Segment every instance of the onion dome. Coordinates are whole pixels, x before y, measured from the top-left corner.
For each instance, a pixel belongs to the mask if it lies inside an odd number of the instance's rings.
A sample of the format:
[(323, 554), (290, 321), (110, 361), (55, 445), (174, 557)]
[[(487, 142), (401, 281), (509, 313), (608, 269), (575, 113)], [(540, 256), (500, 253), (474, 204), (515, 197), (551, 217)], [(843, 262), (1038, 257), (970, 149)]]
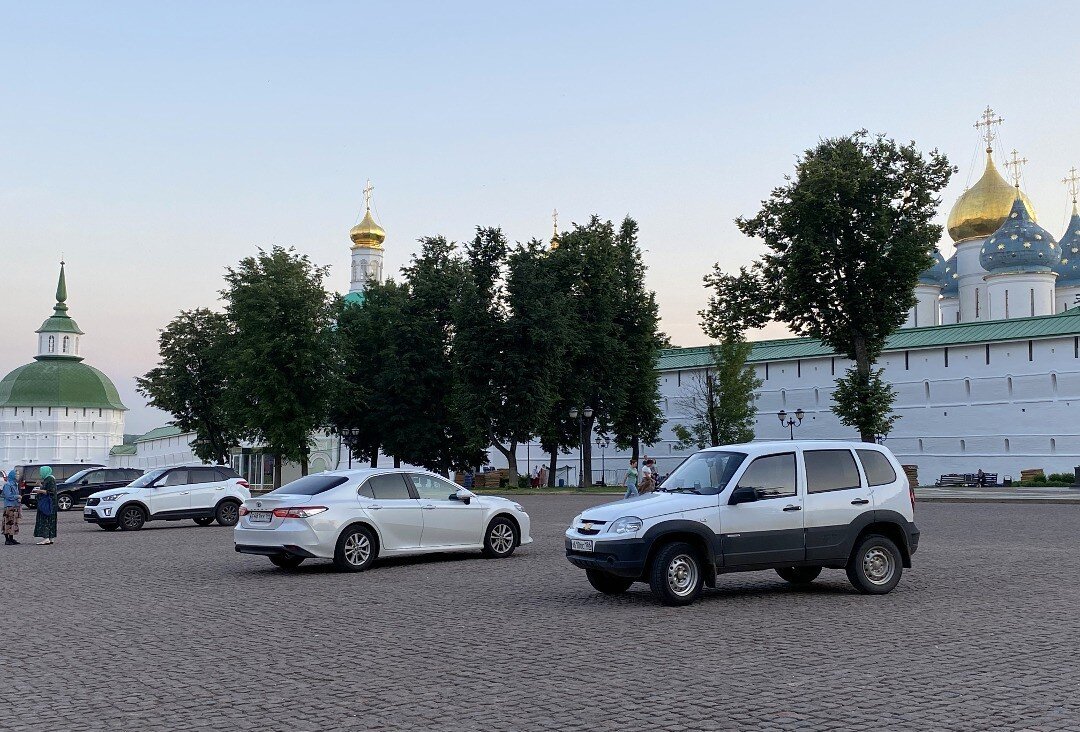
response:
[(353, 248), (374, 248), (381, 249), (386, 236), (385, 230), (374, 221), (369, 208), (367, 208), (364, 218), (355, 226), (350, 231), (350, 237), (353, 243)]
[[(962, 194), (952, 208), (947, 223), (948, 232), (956, 243), (970, 239), (987, 237), (994, 233), (1008, 217), (1017, 196), (1017, 190), (1002, 177), (994, 164), (990, 150), (987, 150), (986, 167), (984, 173), (977, 183)], [(1019, 193), (1030, 220), (1037, 221), (1034, 208), (1024, 194)]]
[(1065, 285), (1080, 285), (1080, 215), (1074, 202), (1071, 219), (1067, 228), (1060, 241), (1060, 248), (1061, 256), (1053, 269), (1059, 276), (1057, 282), (1058, 286)]
[(934, 259), (934, 264), (919, 274), (919, 284), (929, 285), (944, 286), (945, 282), (945, 275), (946, 263), (944, 257), (935, 246), (931, 254)]
[(959, 293), (959, 275), (957, 269), (957, 255), (954, 253), (945, 263), (943, 274), (943, 287), (941, 293), (943, 297), (958, 297)]
[(983, 268), (992, 273), (1049, 271), (1060, 261), (1061, 252), (1052, 236), (1031, 219), (1027, 206), (1017, 190), (1013, 206), (1005, 222), (984, 243), (980, 252), (980, 262)]

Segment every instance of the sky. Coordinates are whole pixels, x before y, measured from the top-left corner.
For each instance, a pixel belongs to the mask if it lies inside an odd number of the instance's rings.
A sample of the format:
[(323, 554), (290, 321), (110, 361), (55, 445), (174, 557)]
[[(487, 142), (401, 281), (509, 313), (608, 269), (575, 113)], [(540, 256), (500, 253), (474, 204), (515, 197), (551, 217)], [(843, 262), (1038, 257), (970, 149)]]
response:
[[(961, 170), (942, 197), (941, 223), (958, 195), (982, 173), (974, 121), (988, 104), (1004, 118), (998, 152), (1018, 149), (1029, 161), (1022, 182), (1043, 223), (1055, 236), (1063, 232), (1069, 201), (1061, 180), (1080, 159), (1080, 101), (1074, 52), (1080, 7), (1066, 2), (747, 3), (635, 2), (393, 2), (29, 3), (3, 1), (0, 13), (0, 268), (7, 286), (0, 300), (0, 374), (32, 359), (35, 330), (51, 312), (59, 260), (66, 258), (70, 312), (84, 331), (83, 355), (112, 378), (129, 408), (127, 432), (141, 432), (168, 421), (134, 392), (134, 378), (156, 365), (158, 331), (183, 308), (218, 307), (223, 271), (260, 247), (289, 245), (332, 268), (330, 286), (348, 291), (349, 230), (362, 213), (362, 186), (373, 180), (375, 216), (387, 231), (385, 272), (394, 274), (418, 249), (417, 238), (435, 233), (466, 241), (477, 225), (502, 227), (512, 241), (551, 236), (553, 208), (563, 229), (594, 214), (616, 220), (631, 214), (640, 224), (647, 285), (658, 293), (663, 328), (677, 346), (705, 344), (696, 316), (708, 297), (700, 281), (716, 262), (729, 271), (758, 257), (764, 248), (738, 231), (733, 219), (751, 214), (816, 141), (863, 128), (944, 152)], [(784, 337), (784, 326), (772, 324), (759, 337)]]

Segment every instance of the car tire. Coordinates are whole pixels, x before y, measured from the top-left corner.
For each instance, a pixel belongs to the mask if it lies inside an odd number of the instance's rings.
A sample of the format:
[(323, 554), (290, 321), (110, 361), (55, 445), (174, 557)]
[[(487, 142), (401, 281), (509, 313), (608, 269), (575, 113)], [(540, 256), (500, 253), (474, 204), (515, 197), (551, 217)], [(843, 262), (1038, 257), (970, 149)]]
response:
[(57, 507), (58, 511), (70, 511), (74, 506), (75, 502), (72, 496), (67, 493), (62, 493), (57, 496)]
[(273, 555), (269, 557), (270, 561), (277, 567), (284, 569), (295, 569), (301, 565), (306, 558), (293, 555), (280, 554), (278, 555)]
[(205, 517), (195, 518), (194, 521), (198, 526), (205, 527), (210, 526), (217, 519), (213, 516), (209, 517)]
[(847, 573), (850, 583), (862, 594), (885, 594), (893, 590), (902, 576), (903, 565), (901, 552), (894, 542), (887, 537), (872, 533), (861, 540), (852, 554), (847, 567)]
[(215, 519), (219, 525), (227, 527), (235, 526), (238, 522), (239, 518), (239, 510), (240, 506), (237, 502), (229, 500), (223, 500), (218, 505), (215, 511)]
[(485, 532), (483, 554), (490, 558), (503, 558), (511, 556), (519, 542), (517, 526), (510, 519), (500, 516), (491, 521)]
[(777, 568), (776, 572), (782, 579), (794, 585), (808, 585), (820, 575), (822, 568), (811, 566), (798, 566), (794, 567)]
[(704, 580), (704, 571), (698, 551), (687, 542), (673, 542), (661, 548), (654, 557), (649, 572), (649, 582), (653, 593), (662, 604), (670, 606), (684, 606), (693, 603), (700, 594)]
[(344, 531), (339, 538), (335, 548), (334, 563), (338, 568), (345, 571), (358, 572), (368, 569), (377, 557), (377, 546), (374, 534), (370, 529), (364, 526), (352, 526)]
[(107, 531), (114, 531), (120, 528), (119, 524), (113, 523), (108, 524), (99, 524), (101, 529)]
[(117, 516), (119, 526), (124, 531), (137, 531), (142, 528), (146, 520), (146, 513), (139, 505), (130, 505), (122, 508), (119, 512)]
[(625, 593), (635, 581), (631, 578), (618, 576), (601, 570), (593, 569), (587, 569), (586, 572), (587, 579), (594, 589), (606, 595), (619, 595)]

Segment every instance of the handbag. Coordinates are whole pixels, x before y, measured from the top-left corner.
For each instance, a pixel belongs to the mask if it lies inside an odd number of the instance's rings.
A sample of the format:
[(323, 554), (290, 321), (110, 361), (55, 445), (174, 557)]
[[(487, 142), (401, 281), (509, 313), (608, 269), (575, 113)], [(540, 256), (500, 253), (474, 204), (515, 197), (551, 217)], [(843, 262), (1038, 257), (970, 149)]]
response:
[(52, 495), (48, 493), (40, 495), (40, 496), (37, 502), (37, 508), (40, 513), (47, 515), (51, 515), (55, 513)]

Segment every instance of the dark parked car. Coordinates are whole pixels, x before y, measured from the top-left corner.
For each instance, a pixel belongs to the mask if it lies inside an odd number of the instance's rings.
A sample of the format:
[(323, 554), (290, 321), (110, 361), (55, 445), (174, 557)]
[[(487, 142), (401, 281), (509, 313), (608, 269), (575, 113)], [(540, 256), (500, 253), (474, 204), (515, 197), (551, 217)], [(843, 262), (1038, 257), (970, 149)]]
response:
[[(23, 504), (29, 508), (34, 508), (36, 504), (36, 497), (30, 492), (40, 486), (40, 463), (31, 465), (15, 465), (16, 477), (21, 491)], [(98, 468), (105, 467), (97, 464), (78, 463), (74, 464), (62, 463), (44, 463), (52, 468), (54, 477), (58, 485), (79, 472), (91, 467)]]
[(57, 508), (61, 511), (69, 510), (78, 504), (84, 504), (88, 496), (98, 491), (125, 486), (139, 477), (143, 474), (142, 470), (130, 468), (89, 468), (75, 474), (63, 482), (57, 484)]

